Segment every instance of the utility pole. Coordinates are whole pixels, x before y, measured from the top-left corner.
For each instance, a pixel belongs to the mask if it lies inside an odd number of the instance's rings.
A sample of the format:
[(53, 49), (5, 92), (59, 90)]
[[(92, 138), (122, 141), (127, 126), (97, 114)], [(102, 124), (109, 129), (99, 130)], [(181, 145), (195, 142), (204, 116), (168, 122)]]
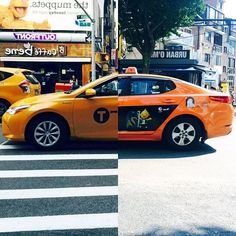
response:
[[(96, 69), (95, 52), (95, 24), (94, 13), (93, 15), (93, 19), (82, 6), (77, 0), (75, 0), (75, 1), (83, 11), (89, 19), (90, 19), (92, 28), (91, 37), (91, 49), (92, 47), (91, 54), (91, 63), (92, 71), (91, 80), (94, 81), (96, 80)], [(92, 0), (93, 8), (93, 14), (94, 12), (94, 1)]]
[[(114, 49), (114, 0), (111, 0), (110, 10), (111, 24), (111, 40), (110, 38), (111, 46), (111, 54)], [(111, 65), (113, 68), (114, 64), (114, 60), (112, 59), (111, 59)], [(111, 56), (110, 58), (112, 58)]]

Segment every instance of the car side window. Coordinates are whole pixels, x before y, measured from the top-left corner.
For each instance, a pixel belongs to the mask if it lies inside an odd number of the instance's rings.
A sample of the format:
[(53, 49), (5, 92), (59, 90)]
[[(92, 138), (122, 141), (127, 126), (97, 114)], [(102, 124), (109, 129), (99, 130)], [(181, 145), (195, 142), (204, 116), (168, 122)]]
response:
[(114, 96), (118, 95), (118, 81), (116, 78), (115, 80), (109, 81), (99, 85), (94, 88), (96, 91), (96, 96)]
[(0, 71), (0, 81), (2, 81), (12, 76), (14, 74), (6, 72), (2, 71)]
[(129, 77), (120, 77), (118, 83), (118, 96), (125, 96), (130, 94), (130, 90)]
[(130, 84), (130, 95), (148, 95), (161, 94), (172, 90), (176, 87), (174, 83), (170, 80), (162, 79), (157, 79), (146, 78), (142, 79), (131, 79)]

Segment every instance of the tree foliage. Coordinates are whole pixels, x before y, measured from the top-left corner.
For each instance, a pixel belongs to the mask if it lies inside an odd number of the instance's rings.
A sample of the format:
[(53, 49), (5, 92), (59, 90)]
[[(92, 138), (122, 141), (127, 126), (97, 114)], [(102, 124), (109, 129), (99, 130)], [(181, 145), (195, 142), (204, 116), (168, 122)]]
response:
[(120, 28), (123, 35), (128, 43), (137, 48), (143, 57), (143, 68), (146, 73), (149, 69), (150, 59), (153, 52), (155, 48), (156, 41), (160, 39), (168, 36), (172, 33), (176, 33), (179, 27), (183, 27), (190, 26), (197, 14), (199, 14), (203, 11), (204, 7), (203, 0), (147, 0), (149, 1), (141, 0), (119, 0), (119, 16)]

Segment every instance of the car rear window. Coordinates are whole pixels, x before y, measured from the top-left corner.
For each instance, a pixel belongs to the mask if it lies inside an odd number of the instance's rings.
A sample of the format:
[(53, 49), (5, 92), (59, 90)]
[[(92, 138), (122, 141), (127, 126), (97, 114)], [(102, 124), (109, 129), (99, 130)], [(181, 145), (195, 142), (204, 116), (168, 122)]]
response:
[(12, 73), (2, 71), (0, 71), (0, 81), (2, 81), (12, 76), (14, 74)]
[(39, 82), (33, 74), (32, 72), (26, 71), (27, 72), (23, 72), (23, 73), (27, 79), (31, 84), (39, 84)]

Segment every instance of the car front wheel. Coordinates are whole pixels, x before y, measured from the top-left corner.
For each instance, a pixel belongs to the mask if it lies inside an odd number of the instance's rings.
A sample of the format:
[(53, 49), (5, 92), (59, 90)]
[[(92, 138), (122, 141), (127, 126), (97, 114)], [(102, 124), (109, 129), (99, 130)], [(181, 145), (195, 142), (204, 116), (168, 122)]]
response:
[(44, 116), (46, 117), (41, 117), (33, 121), (30, 125), (28, 129), (28, 136), (27, 140), (31, 142), (34, 145), (42, 149), (55, 149), (59, 147), (59, 146), (62, 147), (64, 143), (65, 144), (68, 139), (68, 131), (65, 124), (61, 119), (54, 117)]
[(199, 143), (201, 131), (201, 127), (199, 124), (199, 122), (193, 119), (189, 118), (178, 118), (170, 123), (167, 128), (165, 132), (165, 136), (164, 138), (167, 143), (171, 146), (175, 148), (185, 150), (185, 149), (189, 149), (195, 146)]

